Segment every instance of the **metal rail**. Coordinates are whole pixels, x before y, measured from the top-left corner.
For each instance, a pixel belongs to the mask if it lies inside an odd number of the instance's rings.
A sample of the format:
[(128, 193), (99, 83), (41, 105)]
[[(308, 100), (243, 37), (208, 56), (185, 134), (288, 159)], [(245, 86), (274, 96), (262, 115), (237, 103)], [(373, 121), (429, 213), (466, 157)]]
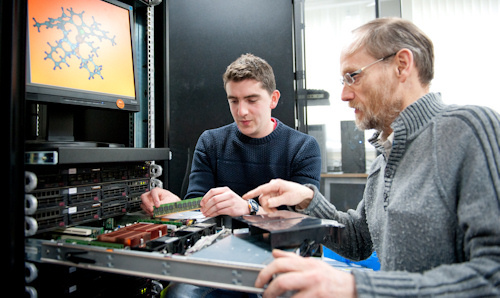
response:
[[(180, 256), (155, 252), (146, 252), (124, 249), (113, 249), (101, 247), (64, 243), (55, 241), (29, 239), (26, 244), (27, 259), (34, 262), (40, 262), (71, 266), (80, 268), (168, 281), (178, 282), (210, 287), (254, 293), (262, 293), (263, 289), (254, 287), (254, 283), (260, 270), (272, 259), (270, 252), (236, 237), (231, 236), (224, 239), (210, 251), (188, 256)], [(228, 259), (228, 253), (227, 249), (244, 253), (246, 262)], [(253, 251), (253, 258), (249, 251)]]

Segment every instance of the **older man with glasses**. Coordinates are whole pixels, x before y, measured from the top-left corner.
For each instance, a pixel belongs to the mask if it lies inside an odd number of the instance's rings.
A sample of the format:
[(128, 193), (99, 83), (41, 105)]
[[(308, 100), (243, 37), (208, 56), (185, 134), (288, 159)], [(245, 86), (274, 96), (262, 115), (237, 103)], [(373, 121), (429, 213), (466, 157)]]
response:
[(259, 197), (260, 204), (269, 211), (285, 202), (299, 212), (317, 217), (334, 219), (345, 225), (344, 236), (340, 241), (329, 238), (327, 246), (347, 258), (361, 261), (376, 251), (381, 264), (381, 271), (340, 271), (318, 260), (305, 258), (278, 250), (273, 251), (275, 260), (260, 272), (255, 285), (262, 288), (269, 282), (263, 297), (273, 297), (289, 291), (297, 291), (299, 297), (411, 296), (500, 297), (500, 115), (491, 109), (475, 106), (453, 106), (444, 104), (439, 93), (430, 93), (429, 88), (433, 75), (434, 54), (431, 40), (412, 23), (401, 19), (387, 18), (372, 21), (353, 31), (353, 40), (341, 53), (341, 69), (343, 88), (341, 96), (355, 111), (357, 125), (363, 129), (377, 129), (370, 141), (380, 153), (370, 169), (363, 199), (355, 210), (339, 211), (321, 195), (315, 186), (299, 184), (282, 180), (274, 180), (245, 194), (244, 199)]

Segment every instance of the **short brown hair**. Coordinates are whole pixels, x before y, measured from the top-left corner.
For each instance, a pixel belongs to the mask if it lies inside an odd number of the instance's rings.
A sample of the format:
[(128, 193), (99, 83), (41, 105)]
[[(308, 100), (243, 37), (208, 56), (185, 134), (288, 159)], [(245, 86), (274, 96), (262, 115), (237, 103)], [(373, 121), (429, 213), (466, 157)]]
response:
[(404, 48), (411, 50), (414, 57), (415, 65), (419, 72), (419, 79), (422, 85), (428, 86), (432, 80), (434, 75), (434, 57), (433, 44), (429, 37), (415, 25), (411, 22), (400, 18), (380, 18), (369, 22), (352, 31), (355, 34), (359, 34), (352, 45), (348, 54), (352, 54), (362, 48), (366, 49), (367, 53), (377, 59), (395, 53)]
[(262, 58), (249, 54), (243, 54), (228, 66), (223, 76), (224, 88), (226, 87), (227, 82), (232, 81), (238, 82), (247, 79), (253, 79), (261, 83), (263, 88), (269, 92), (269, 94), (273, 93), (276, 88), (276, 83), (274, 73), (272, 67)]

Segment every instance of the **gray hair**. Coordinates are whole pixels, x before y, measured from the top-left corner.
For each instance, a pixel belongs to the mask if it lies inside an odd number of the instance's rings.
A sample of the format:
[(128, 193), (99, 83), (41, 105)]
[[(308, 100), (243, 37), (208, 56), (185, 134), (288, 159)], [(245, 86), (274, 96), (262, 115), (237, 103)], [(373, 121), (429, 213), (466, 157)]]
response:
[(412, 22), (398, 18), (380, 18), (369, 22), (352, 31), (355, 37), (355, 39), (346, 55), (350, 55), (363, 48), (372, 56), (377, 59), (395, 53), (404, 48), (412, 51), (414, 57), (415, 65), (419, 72), (419, 80), (423, 86), (428, 86), (434, 77), (434, 57), (433, 44), (429, 37), (415, 25)]

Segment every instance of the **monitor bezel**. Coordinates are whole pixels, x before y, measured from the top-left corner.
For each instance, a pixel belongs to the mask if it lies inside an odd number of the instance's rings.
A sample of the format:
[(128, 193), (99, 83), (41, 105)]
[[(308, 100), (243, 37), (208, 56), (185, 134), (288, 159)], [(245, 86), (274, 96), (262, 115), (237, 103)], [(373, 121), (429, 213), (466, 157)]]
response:
[(99, 0), (126, 9), (129, 13), (129, 27), (131, 40), (132, 60), (134, 81), (135, 97), (111, 94), (78, 89), (67, 88), (63, 87), (33, 83), (31, 81), (30, 57), (29, 28), (30, 21), (28, 16), (27, 25), (27, 44), (26, 67), (26, 100), (34, 102), (65, 104), (96, 108), (119, 110), (134, 112), (140, 111), (140, 101), (138, 95), (139, 72), (138, 61), (138, 56), (136, 43), (135, 28), (136, 24), (135, 19), (135, 11), (133, 6), (117, 0)]

